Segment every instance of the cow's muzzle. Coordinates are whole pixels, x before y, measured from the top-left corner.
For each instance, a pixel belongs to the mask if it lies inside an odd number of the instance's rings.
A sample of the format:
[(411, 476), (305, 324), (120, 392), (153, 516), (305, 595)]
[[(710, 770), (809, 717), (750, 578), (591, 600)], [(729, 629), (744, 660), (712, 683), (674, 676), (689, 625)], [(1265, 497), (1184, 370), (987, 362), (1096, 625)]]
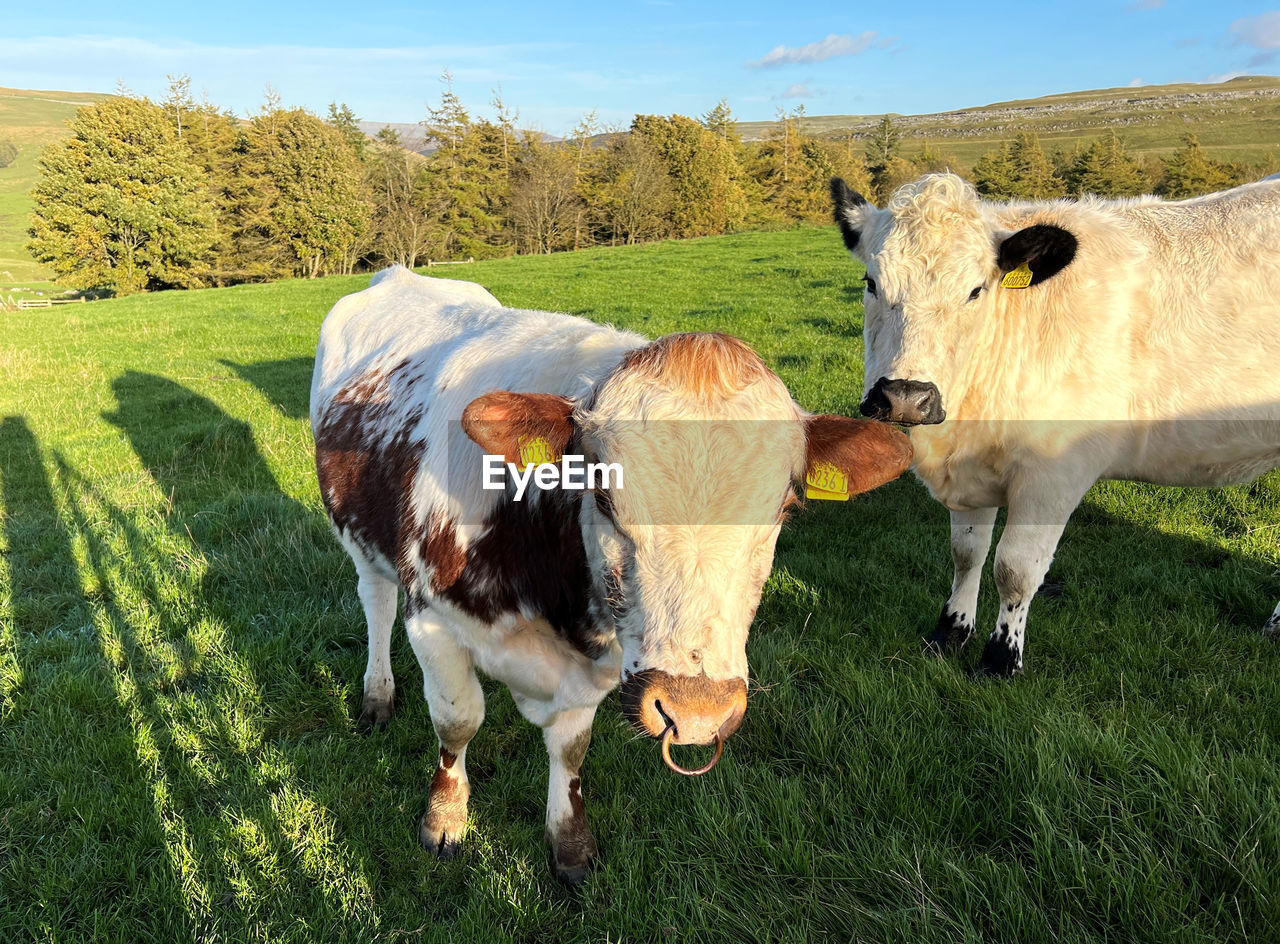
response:
[(940, 392), (934, 383), (905, 380), (891, 380), (882, 376), (872, 388), (859, 407), (863, 415), (873, 419), (908, 425), (931, 425), (941, 423), (946, 417)]
[[(740, 727), (746, 708), (746, 685), (742, 679), (712, 680), (705, 676), (676, 676), (658, 669), (647, 669), (624, 679), (619, 693), (624, 716), (642, 733), (661, 739), (664, 759), (674, 771), (691, 775), (705, 773), (713, 767), (721, 755), (724, 741)], [(715, 752), (710, 762), (698, 770), (680, 767), (670, 756), (671, 744), (715, 745)]]

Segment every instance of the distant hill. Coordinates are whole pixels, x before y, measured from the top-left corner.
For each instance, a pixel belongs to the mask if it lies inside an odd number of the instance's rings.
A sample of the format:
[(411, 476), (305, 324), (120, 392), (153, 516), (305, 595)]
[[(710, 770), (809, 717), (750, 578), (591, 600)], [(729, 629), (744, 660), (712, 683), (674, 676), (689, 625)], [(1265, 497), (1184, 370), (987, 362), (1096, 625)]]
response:
[[(1082, 91), (924, 115), (891, 115), (908, 155), (927, 143), (955, 158), (959, 166), (969, 168), (985, 153), (1024, 130), (1036, 132), (1047, 153), (1059, 147), (1068, 150), (1115, 129), (1135, 155), (1164, 154), (1178, 147), (1184, 134), (1194, 132), (1213, 158), (1260, 163), (1270, 151), (1280, 156), (1280, 76), (1247, 76), (1216, 84), (1180, 84)], [(802, 123), (807, 134), (838, 139), (864, 139), (884, 115), (807, 116)], [(738, 128), (745, 141), (765, 138), (776, 122), (740, 122)]]
[(57, 91), (23, 90), (0, 87), (0, 140), (11, 139), (19, 148), (18, 158), (8, 168), (0, 168), (0, 295), (19, 282), (48, 279), (48, 275), (42, 267), (30, 259), (23, 248), (26, 238), (27, 216), (30, 206), (28, 194), (37, 181), (36, 159), (45, 145), (67, 134), (67, 123), (78, 107), (109, 97), (105, 94)]

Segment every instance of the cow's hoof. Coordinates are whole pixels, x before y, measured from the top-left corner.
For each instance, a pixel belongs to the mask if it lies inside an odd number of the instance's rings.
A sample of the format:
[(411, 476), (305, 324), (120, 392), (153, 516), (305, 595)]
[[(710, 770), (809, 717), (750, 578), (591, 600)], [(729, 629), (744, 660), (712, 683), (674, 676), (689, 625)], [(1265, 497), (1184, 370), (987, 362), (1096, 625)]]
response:
[(359, 730), (365, 733), (369, 733), (375, 730), (384, 731), (394, 711), (394, 695), (380, 698), (367, 695), (363, 698), (361, 713), (357, 723)]
[(1019, 653), (1005, 641), (992, 638), (988, 640), (978, 664), (973, 671), (976, 678), (1007, 678), (1023, 674), (1022, 660)]
[(441, 818), (429, 812), (421, 819), (419, 839), (424, 848), (439, 859), (446, 861), (454, 859), (460, 850), (462, 833), (465, 826), (465, 820), (462, 825), (454, 824), (450, 825), (441, 822)]
[(593, 867), (598, 854), (595, 841), (586, 824), (585, 817), (570, 819), (562, 830), (558, 839), (551, 839), (551, 858), (553, 871), (558, 880), (571, 887), (576, 887), (582, 884)]
[(1271, 638), (1280, 638), (1280, 614), (1275, 614), (1264, 625), (1262, 632), (1264, 636)]
[(974, 634), (974, 626), (965, 624), (962, 618), (963, 614), (952, 613), (945, 604), (936, 627), (923, 641), (923, 649), (926, 654), (941, 656), (960, 652)]

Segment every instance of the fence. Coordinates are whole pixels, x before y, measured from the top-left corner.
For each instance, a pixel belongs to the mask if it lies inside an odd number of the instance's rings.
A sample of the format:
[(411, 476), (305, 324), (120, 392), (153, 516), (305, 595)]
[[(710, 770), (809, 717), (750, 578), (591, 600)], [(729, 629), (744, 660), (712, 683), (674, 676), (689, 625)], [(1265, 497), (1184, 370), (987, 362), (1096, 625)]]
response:
[(74, 298), (16, 298), (9, 296), (0, 298), (0, 310), (11, 311), (18, 311), (32, 309), (49, 308), (55, 305), (62, 305), (78, 303), (84, 303), (87, 299), (82, 296)]

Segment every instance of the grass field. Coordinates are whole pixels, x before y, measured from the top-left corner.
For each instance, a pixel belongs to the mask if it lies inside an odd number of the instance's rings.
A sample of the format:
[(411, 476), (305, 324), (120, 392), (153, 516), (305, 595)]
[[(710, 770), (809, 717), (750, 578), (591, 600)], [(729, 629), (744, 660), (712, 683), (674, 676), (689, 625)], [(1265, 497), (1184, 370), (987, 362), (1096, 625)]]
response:
[[(470, 749), (472, 831), (460, 859), (440, 864), (416, 844), (435, 752), (415, 659), (398, 629), (392, 658), (402, 694), (389, 730), (366, 738), (355, 731), (366, 644), (352, 567), (324, 523), (314, 478), (305, 402), (317, 330), (328, 307), (367, 276), (111, 300), (5, 318), (0, 379), (0, 941), (706, 941), (1147, 942), (1272, 941), (1280, 924), (1280, 647), (1257, 632), (1280, 594), (1280, 474), (1246, 487), (1206, 492), (1114, 484), (1096, 487), (1071, 523), (1051, 574), (1066, 590), (1033, 606), (1026, 678), (979, 684), (967, 675), (978, 647), (956, 662), (924, 659), (918, 640), (932, 626), (951, 581), (946, 515), (908, 478), (844, 505), (815, 503), (787, 525), (748, 647), (754, 680), (746, 720), (717, 768), (701, 779), (677, 778), (622, 722), (615, 695), (602, 705), (583, 772), (587, 809), (604, 860), (577, 895), (553, 880), (542, 838), (546, 764), (540, 733), (520, 719), (505, 688), (487, 683), (487, 720)], [(676, 329), (721, 328), (751, 341), (810, 410), (855, 412), (861, 388), (860, 274), (829, 229), (802, 230), (497, 261), (449, 271), (481, 282), (508, 304), (570, 311), (656, 335)], [(981, 621), (995, 618), (988, 592)]]

